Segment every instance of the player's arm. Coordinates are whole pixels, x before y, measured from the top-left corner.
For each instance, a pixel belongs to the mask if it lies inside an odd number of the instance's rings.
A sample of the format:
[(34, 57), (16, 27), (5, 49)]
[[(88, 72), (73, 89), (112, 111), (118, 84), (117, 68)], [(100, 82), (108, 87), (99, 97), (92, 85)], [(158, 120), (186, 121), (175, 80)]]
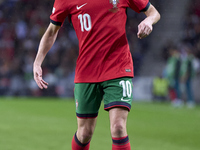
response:
[(138, 26), (138, 32), (137, 34), (138, 38), (142, 39), (143, 38), (147, 37), (152, 31), (153, 29), (153, 25), (157, 23), (160, 19), (160, 15), (159, 13), (153, 5), (151, 4), (147, 10), (146, 12), (145, 10), (144, 14), (147, 16)]
[(41, 66), (44, 59), (47, 53), (50, 49), (54, 43), (56, 39), (58, 32), (60, 28), (60, 26), (57, 26), (51, 23), (50, 23), (40, 42), (38, 51), (33, 65), (33, 69), (34, 79), (39, 87), (41, 89), (45, 88), (46, 89), (48, 85), (48, 83), (43, 80), (42, 77), (42, 70)]

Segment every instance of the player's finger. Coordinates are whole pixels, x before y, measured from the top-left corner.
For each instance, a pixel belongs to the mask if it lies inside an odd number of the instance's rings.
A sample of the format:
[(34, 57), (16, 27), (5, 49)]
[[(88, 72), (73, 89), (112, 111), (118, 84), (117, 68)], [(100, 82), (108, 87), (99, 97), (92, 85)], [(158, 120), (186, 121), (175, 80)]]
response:
[(145, 29), (145, 34), (148, 35), (152, 32), (152, 29), (151, 28), (147, 26)]
[(138, 38), (142, 39), (143, 38), (144, 38), (146, 34), (143, 32), (142, 32), (138, 34)]
[(47, 89), (49, 87), (42, 82), (41, 83), (42, 87), (43, 88)]
[(139, 35), (143, 32), (144, 28), (144, 26), (140, 25), (138, 27), (138, 31), (137, 35)]
[(43, 89), (43, 87), (41, 83), (37, 78), (36, 80), (35, 80), (37, 84), (40, 89)]
[(42, 79), (42, 75), (40, 75), (42, 74), (38, 75), (38, 80), (41, 86), (42, 86), (42, 90), (43, 88), (47, 89), (47, 85), (49, 84)]
[(48, 85), (48, 83), (42, 79), (42, 82), (46, 85)]
[(141, 24), (141, 25), (138, 26), (138, 33), (137, 34), (138, 38), (142, 39), (143, 37), (144, 32), (145, 30), (145, 26)]
[(147, 35), (143, 33), (141, 34), (140, 34), (139, 38), (142, 39), (146, 37)]
[(142, 39), (148, 36), (152, 31), (151, 27), (147, 26), (144, 26), (144, 27), (138, 35), (138, 38)]
[(141, 39), (143, 33), (140, 31), (137, 33), (137, 37)]
[(40, 89), (46, 88), (47, 87), (43, 86), (42, 79), (42, 75), (37, 73), (36, 71), (34, 74), (34, 80), (35, 80), (37, 84)]
[(42, 79), (37, 79), (36, 82), (40, 89), (44, 89), (43, 88), (47, 89), (49, 87), (47, 85), (49, 84)]
[(41, 82), (42, 87), (46, 89), (49, 87), (47, 85), (49, 84), (42, 79)]

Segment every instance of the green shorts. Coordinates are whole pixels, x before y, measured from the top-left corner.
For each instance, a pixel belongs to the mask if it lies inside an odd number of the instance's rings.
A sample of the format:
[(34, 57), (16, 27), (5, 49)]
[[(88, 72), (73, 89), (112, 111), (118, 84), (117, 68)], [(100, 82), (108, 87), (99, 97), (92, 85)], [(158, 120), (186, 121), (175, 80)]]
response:
[(82, 118), (93, 118), (97, 117), (98, 113), (101, 103), (102, 100), (104, 100), (104, 110), (108, 110), (114, 107), (122, 107), (127, 108), (130, 112), (133, 97), (132, 92), (133, 86), (132, 82), (132, 78), (128, 77), (122, 77), (124, 78), (120, 78), (106, 81), (97, 83), (75, 83), (75, 87), (74, 92), (76, 107), (76, 113), (77, 117)]

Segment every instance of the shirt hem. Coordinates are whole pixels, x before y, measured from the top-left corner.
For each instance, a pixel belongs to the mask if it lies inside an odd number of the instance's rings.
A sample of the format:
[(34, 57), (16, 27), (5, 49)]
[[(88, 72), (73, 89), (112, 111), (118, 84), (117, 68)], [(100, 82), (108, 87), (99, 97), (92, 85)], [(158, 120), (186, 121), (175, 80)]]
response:
[(120, 76), (112, 77), (109, 78), (97, 80), (76, 80), (75, 78), (74, 83), (95, 83), (102, 82), (110, 80), (119, 78), (128, 77), (132, 78), (135, 76), (133, 75), (124, 75)]

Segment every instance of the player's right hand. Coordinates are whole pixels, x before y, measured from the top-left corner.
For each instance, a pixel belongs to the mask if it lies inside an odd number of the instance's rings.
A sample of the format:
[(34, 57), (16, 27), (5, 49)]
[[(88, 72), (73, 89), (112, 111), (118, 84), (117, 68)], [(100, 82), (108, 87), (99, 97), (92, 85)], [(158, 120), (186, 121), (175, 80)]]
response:
[(39, 88), (41, 89), (45, 88), (46, 90), (48, 87), (48, 83), (43, 80), (42, 75), (42, 70), (41, 66), (35, 65), (34, 64), (33, 69), (34, 79), (36, 82)]

